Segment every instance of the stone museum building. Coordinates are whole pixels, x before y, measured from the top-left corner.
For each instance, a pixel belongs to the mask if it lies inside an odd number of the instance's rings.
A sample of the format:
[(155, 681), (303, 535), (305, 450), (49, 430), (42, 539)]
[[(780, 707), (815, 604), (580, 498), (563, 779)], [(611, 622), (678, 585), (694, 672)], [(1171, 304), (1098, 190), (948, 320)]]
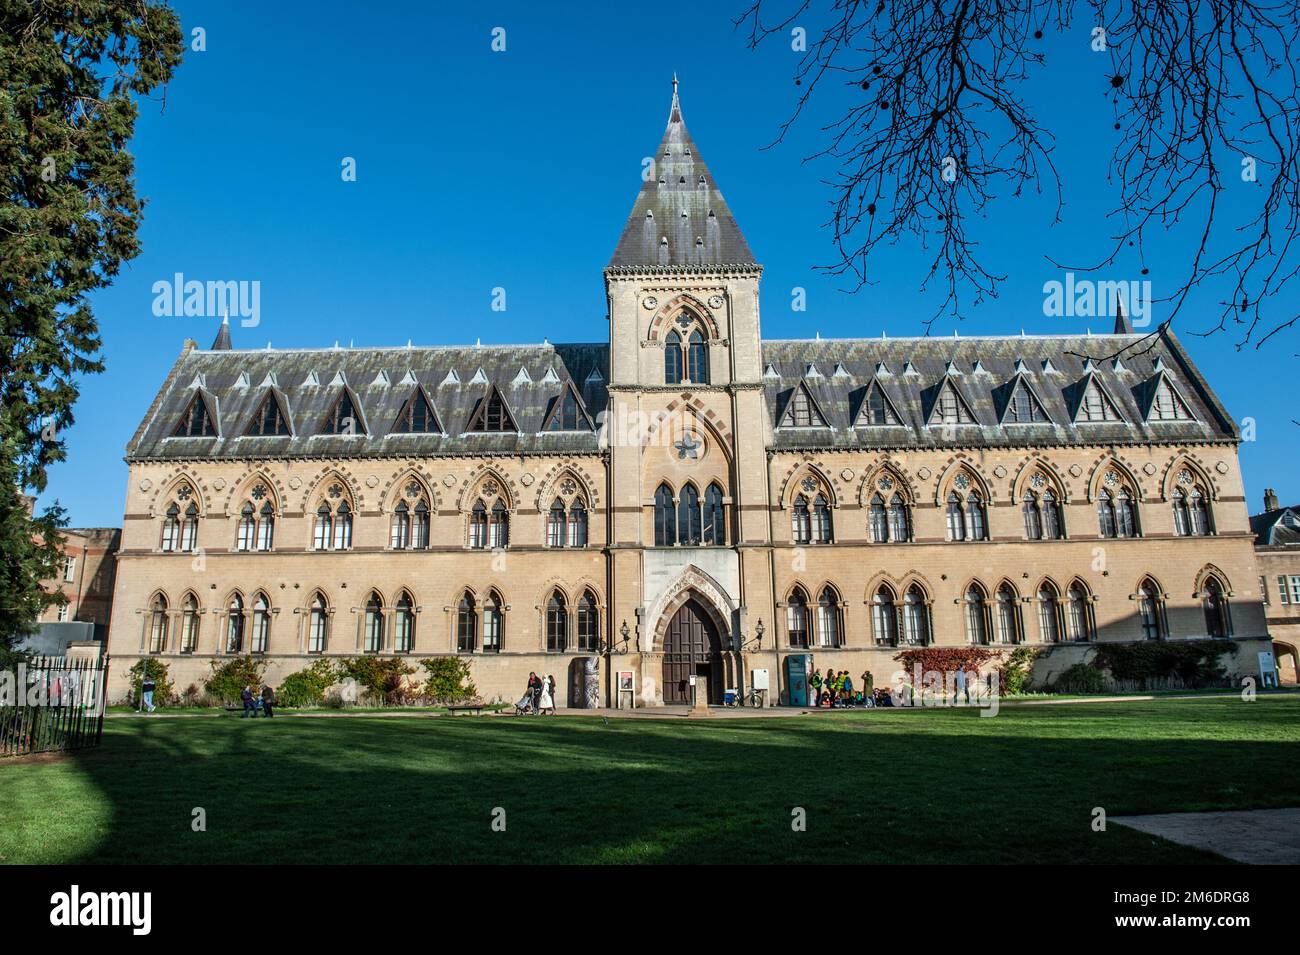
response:
[(129, 473), (109, 646), (117, 696), (140, 655), (162, 656), (179, 690), (204, 679), (212, 661), (234, 653), (264, 656), (272, 685), (322, 655), (463, 655), (483, 698), (517, 699), (530, 671), (556, 676), (562, 705), (579, 705), (582, 672), (597, 672), (602, 706), (676, 704), (760, 688), (771, 705), (789, 701), (790, 659), (888, 683), (901, 649), (928, 646), (1046, 647), (1040, 678), (1073, 664), (1097, 641), (1236, 640), (1229, 669), (1250, 674), (1269, 643), (1237, 451), (1238, 429), (1173, 333), (1134, 332), (1121, 316), (1113, 334), (770, 340), (760, 336), (760, 265), (683, 121), (675, 86), (666, 130), (604, 273), (609, 322), (595, 343), (496, 346), (242, 349), (225, 325), (209, 350), (186, 343), (127, 447)]

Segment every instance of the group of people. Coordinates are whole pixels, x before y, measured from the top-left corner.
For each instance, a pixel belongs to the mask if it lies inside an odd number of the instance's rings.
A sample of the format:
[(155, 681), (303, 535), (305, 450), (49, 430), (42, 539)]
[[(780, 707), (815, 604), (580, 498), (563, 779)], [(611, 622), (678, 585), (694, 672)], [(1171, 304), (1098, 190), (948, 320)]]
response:
[(810, 705), (827, 708), (838, 707), (861, 707), (890, 706), (895, 705), (887, 689), (873, 690), (873, 676), (868, 672), (861, 674), (861, 683), (856, 686), (846, 670), (836, 671), (828, 669), (824, 677), (820, 670), (815, 670), (809, 680), (810, 694)]
[(271, 718), (276, 704), (274, 691), (270, 685), (264, 685), (261, 690), (260, 695), (254, 694), (252, 686), (246, 686), (241, 693), (241, 698), (243, 705), (243, 710), (241, 718), (256, 718), (259, 711), (265, 718)]
[(515, 704), (516, 714), (525, 714), (540, 715), (548, 713), (556, 715), (556, 681), (552, 674), (543, 678), (530, 671), (525, 695)]

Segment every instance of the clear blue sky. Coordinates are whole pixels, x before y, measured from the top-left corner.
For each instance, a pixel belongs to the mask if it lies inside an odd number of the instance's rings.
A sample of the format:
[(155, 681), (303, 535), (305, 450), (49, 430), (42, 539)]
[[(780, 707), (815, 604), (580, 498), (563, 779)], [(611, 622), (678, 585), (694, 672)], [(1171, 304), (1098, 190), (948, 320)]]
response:
[[(209, 345), (220, 320), (154, 317), (152, 284), (182, 271), (187, 278), (261, 281), (261, 326), (233, 329), (236, 347), (425, 344), (604, 340), (608, 336), (601, 276), (640, 185), (641, 160), (654, 152), (666, 122), (673, 70), (679, 74), (685, 120), (764, 269), (762, 319), (766, 338), (918, 335), (937, 302), (917, 291), (930, 259), (914, 244), (902, 244), (878, 264), (876, 285), (850, 296), (812, 267), (829, 262), (827, 168), (800, 162), (822, 143), (814, 123), (802, 124), (780, 148), (762, 151), (794, 103), (794, 55), (787, 42), (751, 52), (730, 21), (748, 1), (635, 4), (436, 4), (409, 1), (362, 5), (336, 0), (228, 4), (176, 2), (186, 30), (205, 28), (207, 51), (188, 53), (163, 102), (144, 102), (134, 142), (139, 190), (149, 201), (141, 233), (143, 252), (95, 301), (108, 371), (84, 382), (65, 462), (54, 467), (43, 503), (58, 497), (76, 527), (120, 524), (127, 475), (123, 450), (187, 337)], [(1050, 62), (1027, 95), (1058, 140), (1056, 158), (1066, 185), (1065, 223), (1052, 228), (1050, 207), (1035, 198), (1002, 198), (976, 228), (989, 269), (1008, 275), (997, 299), (934, 327), (934, 334), (1007, 334), (1107, 330), (1109, 321), (1043, 317), (1043, 282), (1060, 277), (1043, 253), (1073, 262), (1100, 258), (1110, 231), (1104, 215), (1114, 202), (1106, 173), (1113, 133), (1104, 62), (1089, 51), (1086, 24), (1077, 35), (1045, 37)], [(1263, 352), (1233, 350), (1227, 337), (1204, 340), (1190, 334), (1213, 320), (1215, 296), (1194, 299), (1175, 327), (1234, 418), (1255, 417), (1258, 439), (1240, 450), (1251, 511), (1270, 485), (1288, 502), (1300, 502), (1295, 446), (1300, 409), (1287, 380), (1296, 372), (1294, 332)], [(1155, 283), (1175, 275), (1189, 247), (1180, 237), (1156, 238), (1145, 262)], [(791, 288), (807, 288), (807, 312), (791, 311)], [(341, 181), (342, 158), (356, 158), (357, 182)], [(506, 52), (491, 51), (493, 27), (506, 29)], [(507, 291), (507, 311), (492, 311), (492, 288)], [(1134, 260), (1112, 277), (1133, 277), (1142, 264)]]

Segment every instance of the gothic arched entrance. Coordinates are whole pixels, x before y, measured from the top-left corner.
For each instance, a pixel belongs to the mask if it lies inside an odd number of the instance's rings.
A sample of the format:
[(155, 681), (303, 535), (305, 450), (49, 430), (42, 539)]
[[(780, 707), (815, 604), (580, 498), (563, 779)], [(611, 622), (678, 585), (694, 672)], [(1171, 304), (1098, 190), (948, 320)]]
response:
[(668, 704), (688, 704), (692, 702), (692, 693), (689, 679), (691, 675), (697, 676), (697, 691), (700, 695), (699, 702), (704, 702), (701, 685), (707, 680), (708, 704), (722, 703), (723, 683), (722, 649), (720, 636), (717, 627), (705, 609), (694, 599), (690, 599), (678, 609), (665, 630), (663, 642), (663, 703)]

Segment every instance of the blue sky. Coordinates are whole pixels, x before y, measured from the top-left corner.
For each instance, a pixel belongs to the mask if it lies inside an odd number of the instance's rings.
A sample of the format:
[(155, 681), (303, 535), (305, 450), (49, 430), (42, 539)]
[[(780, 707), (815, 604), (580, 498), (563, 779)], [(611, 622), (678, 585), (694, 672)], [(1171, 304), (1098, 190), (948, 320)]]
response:
[[(762, 323), (766, 338), (919, 335), (937, 300), (918, 291), (930, 259), (916, 244), (900, 243), (876, 264), (876, 284), (853, 295), (813, 267), (834, 260), (827, 230), (829, 168), (801, 161), (822, 144), (815, 122), (799, 124), (782, 146), (763, 151), (794, 104), (796, 55), (785, 42), (750, 51), (730, 21), (748, 2), (565, 5), (384, 3), (365, 8), (335, 0), (270, 4), (175, 2), (186, 30), (204, 28), (207, 50), (188, 53), (164, 100), (143, 103), (134, 143), (139, 191), (149, 199), (141, 232), (143, 251), (95, 301), (108, 371), (85, 381), (64, 463), (53, 467), (43, 502), (59, 499), (75, 527), (119, 524), (126, 486), (125, 446), (187, 338), (210, 344), (220, 319), (154, 316), (152, 285), (181, 271), (188, 279), (260, 281), (262, 322), (255, 328), (233, 327), (235, 347), (426, 344), (604, 340), (607, 336), (602, 274), (640, 184), (641, 160), (655, 151), (667, 118), (673, 71), (680, 75), (683, 117), (763, 266)], [(1061, 277), (1043, 255), (1077, 263), (1102, 258), (1111, 229), (1105, 215), (1115, 201), (1106, 174), (1114, 133), (1104, 62), (1089, 50), (1086, 24), (1073, 36), (1045, 36), (1049, 65), (1035, 76), (1025, 96), (1057, 138), (1056, 160), (1066, 185), (1064, 223), (1052, 227), (1052, 207), (1035, 196), (1000, 198), (973, 228), (989, 270), (1006, 274), (997, 299), (935, 324), (933, 334), (1001, 334), (1106, 331), (1108, 320), (1044, 317), (1042, 283)], [(1191, 333), (1213, 323), (1216, 295), (1195, 295), (1175, 328), (1235, 419), (1254, 417), (1257, 440), (1241, 446), (1249, 507), (1258, 511), (1264, 486), (1276, 487), (1284, 501), (1300, 501), (1295, 454), (1297, 404), (1286, 381), (1295, 370), (1296, 333), (1285, 335), (1266, 351), (1235, 351), (1228, 337), (1201, 339)], [(1144, 265), (1156, 285), (1176, 277), (1189, 245), (1173, 233), (1152, 241), (1146, 259), (1120, 263), (1110, 278), (1133, 278)], [(807, 310), (791, 310), (793, 288), (807, 289)], [(506, 52), (491, 51), (493, 28), (505, 29)], [(340, 177), (344, 156), (356, 160), (356, 182)], [(491, 309), (495, 287), (506, 289), (507, 311)]]

